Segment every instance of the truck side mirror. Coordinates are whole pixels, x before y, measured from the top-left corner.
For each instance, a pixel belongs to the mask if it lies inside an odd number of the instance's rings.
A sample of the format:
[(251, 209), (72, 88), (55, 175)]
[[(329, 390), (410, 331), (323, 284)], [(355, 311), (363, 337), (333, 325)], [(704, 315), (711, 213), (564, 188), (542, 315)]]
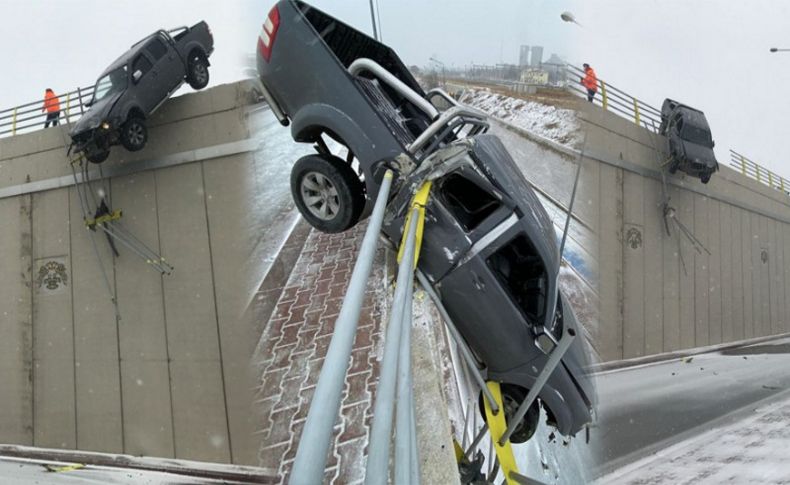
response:
[(133, 81), (136, 83), (140, 80), (143, 74), (141, 70), (140, 71), (139, 69), (135, 71), (132, 76), (133, 77)]

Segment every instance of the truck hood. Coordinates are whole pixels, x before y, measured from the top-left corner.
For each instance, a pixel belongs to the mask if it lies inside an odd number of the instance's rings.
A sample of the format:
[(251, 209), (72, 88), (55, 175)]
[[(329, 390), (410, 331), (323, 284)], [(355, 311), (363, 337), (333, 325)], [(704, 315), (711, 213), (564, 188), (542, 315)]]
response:
[(681, 142), (688, 161), (695, 164), (709, 168), (715, 168), (717, 164), (713, 150), (705, 146), (682, 140)]
[(103, 121), (107, 120), (107, 117), (112, 109), (123, 94), (123, 92), (118, 92), (105, 97), (94, 104), (90, 108), (77, 122), (70, 132), (70, 136), (74, 137), (92, 130), (96, 129)]

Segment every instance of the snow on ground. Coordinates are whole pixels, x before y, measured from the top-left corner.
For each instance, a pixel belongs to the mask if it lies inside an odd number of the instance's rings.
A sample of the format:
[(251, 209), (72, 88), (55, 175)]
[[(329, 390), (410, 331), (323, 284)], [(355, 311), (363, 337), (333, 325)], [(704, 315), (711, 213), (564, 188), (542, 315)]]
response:
[(484, 111), (494, 117), (507, 121), (519, 127), (556, 142), (574, 148), (580, 145), (582, 141), (579, 122), (573, 110), (493, 93), (486, 89), (480, 88), (468, 88), (459, 101)]
[(787, 459), (790, 448), (790, 393), (784, 392), (780, 398), (754, 408), (749, 415), (734, 423), (715, 428), (656, 453), (599, 479), (596, 483), (605, 484), (709, 484), (731, 483), (738, 484), (790, 484), (790, 464)]

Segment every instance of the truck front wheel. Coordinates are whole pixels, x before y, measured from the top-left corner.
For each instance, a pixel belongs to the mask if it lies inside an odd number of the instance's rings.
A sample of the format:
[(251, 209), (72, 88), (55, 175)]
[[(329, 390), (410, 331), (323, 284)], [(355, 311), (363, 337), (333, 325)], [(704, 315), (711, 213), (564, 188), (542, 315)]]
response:
[(291, 189), (294, 202), (302, 215), (310, 225), (323, 232), (334, 233), (345, 231), (357, 223), (365, 204), (364, 186), (349, 164), (336, 157), (315, 154), (303, 157), (296, 162), (291, 173)]
[(186, 80), (193, 89), (198, 90), (205, 88), (209, 82), (208, 61), (201, 55), (194, 55), (190, 58)]
[(143, 119), (138, 116), (131, 116), (124, 124), (121, 128), (120, 139), (122, 144), (127, 150), (132, 152), (141, 150), (145, 145), (147, 141), (147, 128)]

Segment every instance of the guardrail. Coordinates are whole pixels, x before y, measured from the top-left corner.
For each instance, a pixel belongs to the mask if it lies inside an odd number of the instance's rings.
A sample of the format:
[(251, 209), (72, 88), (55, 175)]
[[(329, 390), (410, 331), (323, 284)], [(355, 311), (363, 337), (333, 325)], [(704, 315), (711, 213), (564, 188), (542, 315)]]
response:
[[(0, 110), (0, 137), (28, 132), (43, 128), (48, 114), (44, 109), (44, 98), (40, 100), (31, 102), (11, 108)], [(56, 93), (59, 99), (61, 110), (59, 121), (64, 121), (68, 124), (80, 117), (85, 111), (85, 103), (92, 98), (94, 87), (90, 86), (63, 93)]]
[[(660, 110), (609, 84), (599, 78), (598, 81), (599, 89), (594, 98), (593, 103), (632, 121), (639, 126), (643, 126), (650, 130), (655, 131), (661, 122), (661, 114)], [(568, 84), (568, 89), (586, 98), (587, 92), (579, 80), (584, 77), (584, 71), (578, 67), (568, 64), (567, 68), (570, 80)]]
[(785, 194), (790, 196), (790, 180), (786, 179), (779, 175), (765, 168), (734, 150), (730, 149), (730, 166), (737, 170), (743, 175), (756, 180), (758, 182), (766, 185), (773, 189), (779, 190)]

